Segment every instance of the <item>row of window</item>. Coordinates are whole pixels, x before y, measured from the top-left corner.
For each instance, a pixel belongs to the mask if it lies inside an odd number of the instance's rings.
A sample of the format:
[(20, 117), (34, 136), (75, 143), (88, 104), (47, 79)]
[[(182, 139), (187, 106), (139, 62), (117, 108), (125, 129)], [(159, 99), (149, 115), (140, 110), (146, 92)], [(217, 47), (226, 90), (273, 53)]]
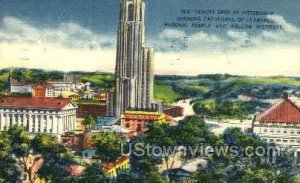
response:
[(295, 143), (300, 144), (300, 140), (296, 140), (292, 139), (291, 140), (283, 139), (269, 139), (263, 138), (264, 141), (272, 143), (273, 141), (273, 143), (277, 142), (288, 143)]
[(272, 133), (279, 133), (277, 134), (282, 133), (287, 134), (289, 130), (290, 135), (291, 134), (299, 134), (300, 136), (300, 130), (295, 130), (281, 129), (271, 129), (273, 128), (269, 129), (266, 128), (262, 131), (265, 133), (269, 133), (267, 132)]

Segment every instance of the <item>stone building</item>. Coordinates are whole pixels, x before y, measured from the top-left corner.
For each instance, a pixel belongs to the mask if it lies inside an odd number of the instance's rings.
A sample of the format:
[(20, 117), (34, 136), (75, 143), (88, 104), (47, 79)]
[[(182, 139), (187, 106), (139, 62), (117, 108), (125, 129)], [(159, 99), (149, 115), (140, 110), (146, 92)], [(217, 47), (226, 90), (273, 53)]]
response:
[(76, 116), (76, 112), (77, 106), (68, 99), (53, 98), (21, 97), (0, 97), (0, 131), (4, 131), (6, 129), (10, 126), (14, 125), (18, 125), (24, 127), (30, 134), (45, 133), (53, 135), (59, 135), (71, 131), (75, 129)]
[(144, 25), (145, 4), (140, 0), (121, 0), (120, 21), (118, 30), (117, 49), (117, 53), (115, 73), (116, 77), (115, 96), (114, 108), (115, 116), (119, 117), (124, 112), (128, 109), (150, 109), (153, 96), (153, 82), (154, 78), (153, 69), (153, 62), (154, 52), (153, 48), (149, 48), (145, 47), (145, 23)]

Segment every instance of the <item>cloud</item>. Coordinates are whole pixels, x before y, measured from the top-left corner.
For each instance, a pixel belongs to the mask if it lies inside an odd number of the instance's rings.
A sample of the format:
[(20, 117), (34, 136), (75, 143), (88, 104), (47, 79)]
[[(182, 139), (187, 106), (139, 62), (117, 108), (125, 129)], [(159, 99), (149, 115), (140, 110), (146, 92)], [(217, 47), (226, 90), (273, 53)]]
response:
[(291, 33), (299, 33), (299, 28), (298, 28), (295, 26), (287, 22), (282, 16), (278, 15), (268, 15), (267, 18), (275, 22), (276, 24), (281, 25), (282, 25), (283, 28), (286, 32)]
[[(3, 22), (3, 35), (0, 34), (0, 42), (17, 43), (43, 44), (45, 45), (50, 44), (71, 48), (75, 48), (97, 50), (104, 46), (112, 45), (115, 39), (109, 39), (104, 35), (99, 35), (92, 32), (92, 31), (72, 22), (65, 23), (61, 23), (58, 27), (50, 29), (44, 28), (37, 28), (32, 26), (26, 22), (20, 20), (12, 17), (4, 17)], [(111, 44), (107, 44), (110, 40)]]
[[(191, 33), (185, 31), (173, 29), (165, 29), (156, 38), (150, 38), (150, 42), (155, 48), (155, 74), (178, 74), (193, 75), (209, 73), (226, 73), (248, 75), (285, 75), (300, 76), (299, 49), (299, 32), (295, 34), (285, 30), (281, 31), (263, 31), (254, 35), (244, 31), (237, 31), (229, 30), (223, 34), (203, 32), (203, 31)], [(0, 28), (0, 68), (9, 67), (22, 67), (51, 69), (69, 71), (75, 70), (92, 71), (100, 71), (113, 72), (116, 60), (116, 41), (117, 33), (114, 35), (102, 35), (94, 32), (73, 22), (60, 23), (57, 27), (47, 28), (36, 27), (24, 21), (11, 17), (5, 17)]]

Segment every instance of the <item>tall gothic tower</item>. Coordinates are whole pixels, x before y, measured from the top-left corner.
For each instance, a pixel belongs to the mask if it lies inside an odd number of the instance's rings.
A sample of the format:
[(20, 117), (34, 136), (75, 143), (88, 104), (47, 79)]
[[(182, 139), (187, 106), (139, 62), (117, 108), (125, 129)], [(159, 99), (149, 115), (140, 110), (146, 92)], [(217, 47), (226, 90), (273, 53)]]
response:
[(145, 4), (139, 0), (121, 0), (120, 21), (118, 31), (118, 39), (116, 63), (115, 73), (116, 77), (115, 98), (115, 115), (120, 116), (122, 112), (128, 109), (150, 109), (153, 96), (153, 82), (154, 78), (153, 69), (153, 58), (154, 52), (153, 48), (145, 48), (145, 31), (144, 18)]

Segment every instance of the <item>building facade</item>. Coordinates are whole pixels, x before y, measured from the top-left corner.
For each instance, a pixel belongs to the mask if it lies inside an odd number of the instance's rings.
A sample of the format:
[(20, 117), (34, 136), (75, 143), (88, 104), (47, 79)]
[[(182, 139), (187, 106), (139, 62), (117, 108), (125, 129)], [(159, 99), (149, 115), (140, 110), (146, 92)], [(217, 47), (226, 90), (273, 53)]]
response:
[(54, 88), (54, 87), (48, 84), (38, 84), (34, 86), (32, 90), (32, 96), (35, 97), (55, 97)]
[(121, 126), (122, 126), (129, 129), (134, 132), (142, 133), (146, 131), (147, 125), (155, 122), (158, 123), (166, 123), (166, 115), (162, 113), (156, 112), (135, 111), (134, 111), (127, 111), (123, 113), (121, 117)]
[(0, 97), (0, 131), (4, 131), (6, 129), (10, 126), (14, 125), (18, 125), (24, 127), (30, 134), (45, 133), (50, 134), (55, 136), (68, 132), (75, 130), (76, 112), (77, 106), (68, 99), (48, 98), (39, 98), (35, 97), (31, 98), (27, 97)]
[(12, 76), (12, 72), (10, 69), (9, 74), (9, 76), (7, 81), (9, 86), (8, 87), (7, 93), (10, 95), (10, 94), (15, 93), (32, 93), (32, 89), (33, 85), (31, 84), (24, 83), (22, 82), (18, 82), (14, 80), (13, 80)]
[(274, 143), (282, 147), (291, 148), (295, 150), (300, 150), (300, 100), (295, 98), (296, 99), (289, 98), (285, 95), (282, 99), (273, 104), (272, 106), (256, 116), (256, 118), (253, 124), (253, 132), (261, 137), (265, 141), (270, 143)]
[(153, 82), (154, 78), (153, 69), (153, 64), (154, 48), (145, 48), (145, 31), (144, 18), (145, 4), (139, 0), (121, 0), (120, 21), (118, 31), (118, 38), (116, 64), (115, 73), (116, 77), (115, 96), (115, 116), (119, 116), (129, 108), (140, 109), (150, 109), (153, 96)]

